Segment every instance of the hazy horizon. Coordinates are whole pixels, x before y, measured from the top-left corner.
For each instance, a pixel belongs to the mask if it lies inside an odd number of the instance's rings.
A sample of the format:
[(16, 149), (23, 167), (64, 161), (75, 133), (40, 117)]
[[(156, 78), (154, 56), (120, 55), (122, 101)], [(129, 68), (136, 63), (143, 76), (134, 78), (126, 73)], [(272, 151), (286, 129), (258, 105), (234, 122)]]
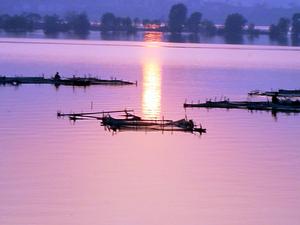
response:
[(186, 4), (188, 8), (188, 12), (199, 11), (203, 13), (203, 17), (218, 23), (222, 23), (227, 15), (231, 13), (238, 12), (242, 13), (249, 20), (247, 21), (263, 25), (269, 25), (270, 23), (274, 23), (281, 17), (291, 17), (293, 13), (300, 11), (300, 4), (293, 0), (288, 1), (274, 0), (248, 0), (243, 2), (235, 0), (208, 0), (204, 1), (184, 0), (179, 1), (175, 0), (167, 0), (163, 1), (153, 0), (142, 1), (134, 0), (127, 1), (117, 0), (108, 1), (100, 0), (65, 0), (63, 3), (59, 0), (55, 0), (47, 2), (39, 0), (28, 0), (24, 1), (18, 0), (5, 0), (2, 4), (0, 11), (1, 14), (5, 13), (12, 14), (27, 12), (36, 12), (42, 14), (42, 15), (56, 13), (62, 15), (69, 11), (82, 11), (87, 13), (91, 19), (97, 20), (104, 12), (112, 12), (119, 16), (124, 16), (154, 19), (155, 18), (163, 20), (167, 19), (169, 10), (172, 5), (179, 2)]

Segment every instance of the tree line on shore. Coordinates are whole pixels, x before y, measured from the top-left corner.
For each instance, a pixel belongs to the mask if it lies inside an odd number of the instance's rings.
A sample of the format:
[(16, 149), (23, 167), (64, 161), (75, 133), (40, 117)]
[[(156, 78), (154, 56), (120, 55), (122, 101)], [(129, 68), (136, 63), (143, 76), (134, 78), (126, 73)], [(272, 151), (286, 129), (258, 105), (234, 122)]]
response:
[(270, 25), (269, 30), (265, 31), (260, 30), (252, 23), (247, 23), (247, 19), (243, 15), (236, 13), (228, 15), (223, 26), (217, 26), (211, 21), (204, 19), (201, 12), (192, 12), (189, 16), (187, 7), (184, 4), (180, 3), (172, 6), (169, 12), (168, 21), (165, 23), (159, 20), (153, 20), (125, 17), (120, 17), (116, 16), (112, 13), (104, 13), (98, 22), (91, 22), (86, 13), (68, 13), (63, 18), (55, 14), (42, 16), (36, 13), (23, 13), (19, 15), (0, 15), (0, 28), (8, 32), (22, 32), (33, 31), (37, 29), (43, 29), (45, 34), (54, 34), (60, 32), (73, 32), (76, 34), (88, 34), (90, 30), (99, 30), (103, 32), (123, 31), (135, 33), (138, 30), (156, 30), (164, 32), (169, 32), (173, 34), (179, 34), (183, 32), (198, 33), (202, 33), (210, 36), (221, 35), (232, 37), (237, 37), (243, 34), (248, 34), (253, 36), (257, 36), (261, 34), (267, 34), (274, 39), (286, 38), (290, 31), (293, 38), (299, 38), (300, 34), (300, 13), (294, 14), (292, 18), (280, 18), (277, 24)]
[(46, 34), (53, 34), (59, 32), (65, 32), (72, 31), (78, 34), (84, 34), (89, 32), (91, 25), (88, 16), (84, 13), (76, 13), (72, 12), (67, 14), (64, 18), (62, 18), (55, 14), (53, 15), (47, 15), (43, 17), (36, 13), (23, 13), (19, 15), (0, 15), (0, 28), (8, 32), (27, 32), (33, 31), (37, 29), (43, 29)]

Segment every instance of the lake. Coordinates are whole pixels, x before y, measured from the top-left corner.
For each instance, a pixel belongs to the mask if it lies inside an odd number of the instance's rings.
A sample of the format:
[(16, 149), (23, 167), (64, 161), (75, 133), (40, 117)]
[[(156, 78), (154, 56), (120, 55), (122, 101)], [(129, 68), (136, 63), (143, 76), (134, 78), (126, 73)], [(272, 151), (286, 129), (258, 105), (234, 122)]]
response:
[[(298, 225), (300, 220), (300, 114), (279, 114), (275, 117), (269, 112), (254, 112), (239, 110), (211, 109), (183, 109), (184, 101), (203, 101), (207, 99), (219, 99), (225, 96), (233, 100), (246, 100), (248, 92), (254, 89), (268, 90), (280, 88), (293, 89), (300, 88), (300, 48), (267, 46), (197, 44), (177, 43), (76, 40), (13, 38), (0, 38), (0, 75), (53, 76), (57, 70), (64, 76), (90, 74), (109, 79), (115, 77), (131, 81), (137, 81), (138, 85), (117, 87), (99, 86), (84, 88), (62, 87), (56, 88), (49, 85), (0, 86), (0, 224), (17, 225), (21, 224), (54, 225), (58, 224), (73, 225), (159, 225), (163, 224), (182, 225), (242, 225), (264, 224), (281, 225)], [(206, 128), (208, 133), (201, 135), (176, 132), (127, 132), (113, 133), (106, 130), (96, 121), (78, 121), (74, 124), (67, 119), (56, 118), (57, 111), (70, 112), (114, 110), (126, 109), (134, 109), (136, 114), (146, 118), (182, 119), (186, 116)]]

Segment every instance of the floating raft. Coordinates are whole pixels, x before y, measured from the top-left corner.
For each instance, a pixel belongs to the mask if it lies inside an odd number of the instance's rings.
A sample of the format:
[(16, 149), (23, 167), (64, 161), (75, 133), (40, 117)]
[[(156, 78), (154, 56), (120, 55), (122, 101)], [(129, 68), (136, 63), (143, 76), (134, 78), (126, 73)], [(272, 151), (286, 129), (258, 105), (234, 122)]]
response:
[(266, 102), (258, 101), (260, 102), (239, 101), (229, 101), (225, 100), (227, 101), (206, 101), (205, 103), (201, 103), (193, 104), (185, 103), (184, 106), (186, 108), (190, 107), (207, 108), (216, 108), (235, 109), (239, 109), (256, 110), (269, 111), (280, 112), (284, 112), (288, 113), (291, 112), (296, 113), (300, 113), (300, 101), (284, 101), (277, 103), (273, 103), (268, 101)]
[[(58, 118), (63, 117), (67, 117), (74, 122), (78, 120), (96, 120), (101, 121), (101, 125), (108, 129), (109, 131), (112, 130), (113, 132), (122, 131), (131, 131), (129, 130), (138, 131), (178, 131), (194, 133), (195, 132), (202, 134), (202, 133), (206, 133), (206, 129), (202, 128), (202, 126), (196, 126), (193, 120), (182, 119), (177, 121), (169, 120), (161, 119), (163, 120), (155, 120), (143, 119), (140, 117), (131, 113), (134, 110), (123, 110), (119, 111), (108, 111), (98, 112), (76, 113), (66, 114), (58, 112), (57, 115)], [(115, 113), (125, 113), (121, 116), (126, 118), (115, 118), (110, 115)]]
[(33, 77), (12, 77), (0, 76), (0, 85), (13, 85), (17, 86), (23, 84), (49, 84), (57, 86), (63, 85), (66, 86), (81, 86), (85, 87), (95, 85), (133, 85), (137, 83), (116, 79), (107, 80), (105, 79), (100, 79), (92, 77), (86, 78), (79, 77), (65, 78), (58, 78), (60, 79), (55, 78)]
[(267, 91), (265, 92), (257, 90), (252, 91), (248, 93), (248, 95), (253, 96), (266, 96), (271, 97), (275, 96), (280, 97), (285, 97), (289, 98), (294, 97), (300, 97), (300, 90), (290, 90), (280, 89), (277, 91)]

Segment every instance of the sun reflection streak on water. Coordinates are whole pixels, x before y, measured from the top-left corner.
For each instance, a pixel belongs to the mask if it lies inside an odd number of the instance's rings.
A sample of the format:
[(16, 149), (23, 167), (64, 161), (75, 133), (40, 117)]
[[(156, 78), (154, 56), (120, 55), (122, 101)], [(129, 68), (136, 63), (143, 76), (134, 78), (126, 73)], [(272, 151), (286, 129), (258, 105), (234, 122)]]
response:
[(151, 61), (146, 61), (143, 66), (143, 87), (142, 102), (142, 106), (143, 116), (147, 118), (157, 118), (160, 116), (161, 108), (161, 70), (160, 66), (158, 62), (154, 60), (149, 60)]
[(147, 48), (149, 45), (149, 43), (158, 43), (162, 41), (163, 37), (163, 36), (162, 32), (150, 31), (146, 32), (145, 32), (144, 36), (144, 40), (147, 44)]

